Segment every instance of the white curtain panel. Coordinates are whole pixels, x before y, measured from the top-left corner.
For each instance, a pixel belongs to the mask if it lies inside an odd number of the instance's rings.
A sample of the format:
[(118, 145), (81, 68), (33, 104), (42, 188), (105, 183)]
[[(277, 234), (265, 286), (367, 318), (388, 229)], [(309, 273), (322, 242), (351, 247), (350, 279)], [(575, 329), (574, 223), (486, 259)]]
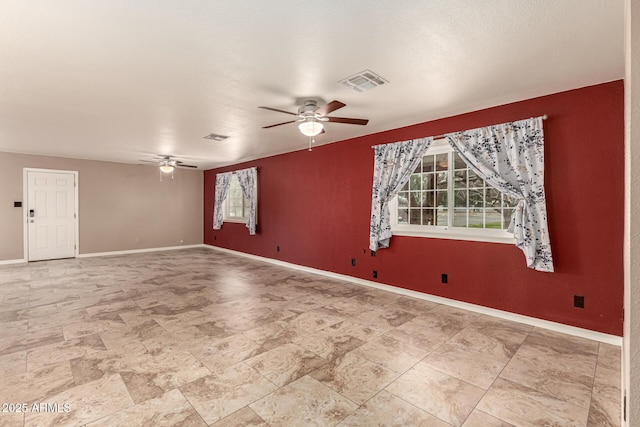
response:
[(524, 252), (528, 267), (539, 271), (552, 272), (553, 266), (550, 241), (547, 225), (547, 218), (544, 185), (544, 143), (542, 117), (495, 125), (446, 135), (449, 142), (469, 167), (486, 181), (507, 195), (520, 199), (513, 216), (508, 231), (513, 233), (516, 241), (516, 246)]
[(223, 203), (227, 197), (229, 190), (232, 175), (231, 171), (226, 173), (221, 173), (216, 175), (214, 202), (214, 206), (213, 229), (220, 230), (224, 220)]
[(250, 203), (250, 209), (248, 218), (246, 223), (250, 235), (255, 235), (256, 230), (257, 208), (257, 169), (255, 168), (250, 168), (236, 171), (236, 175), (238, 179), (244, 195), (244, 197), (248, 199)]
[(374, 251), (388, 247), (392, 234), (390, 220), (389, 202), (409, 180), (411, 174), (420, 163), (433, 138), (430, 137), (374, 146), (374, 169), (370, 231), (370, 249)]

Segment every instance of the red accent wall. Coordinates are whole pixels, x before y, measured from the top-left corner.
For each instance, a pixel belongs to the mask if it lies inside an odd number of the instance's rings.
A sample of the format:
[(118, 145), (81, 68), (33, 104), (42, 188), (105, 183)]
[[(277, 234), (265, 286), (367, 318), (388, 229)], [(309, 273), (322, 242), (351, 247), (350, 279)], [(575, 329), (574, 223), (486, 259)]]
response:
[[(310, 152), (303, 150), (204, 172), (204, 243), (471, 303), (610, 334), (622, 336), (623, 282), (624, 125), (623, 81), (616, 81), (487, 109), (321, 146)], [(549, 226), (556, 273), (542, 273), (526, 268), (524, 254), (513, 245), (412, 237), (392, 237), (390, 248), (379, 250), (374, 258), (368, 249), (368, 239), (373, 169), (373, 145), (435, 135), (521, 119), (544, 114), (550, 117), (544, 122), (545, 142), (545, 177)], [(243, 224), (225, 223), (221, 230), (212, 230), (212, 217), (215, 174), (249, 166), (258, 166), (258, 234), (251, 237)], [(584, 295), (585, 308), (573, 308), (573, 295)], [(292, 128), (290, 137), (299, 139), (302, 148), (306, 141)], [(448, 273), (449, 284), (441, 284), (441, 273)], [(378, 279), (372, 279), (372, 270), (378, 270)], [(351, 258), (356, 258), (357, 266), (351, 267)]]

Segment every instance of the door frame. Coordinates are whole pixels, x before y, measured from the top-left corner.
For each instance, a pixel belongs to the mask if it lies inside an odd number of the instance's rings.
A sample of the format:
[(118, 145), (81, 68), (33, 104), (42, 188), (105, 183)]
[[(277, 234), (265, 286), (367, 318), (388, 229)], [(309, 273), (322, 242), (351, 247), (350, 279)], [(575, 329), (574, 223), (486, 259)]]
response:
[(59, 173), (64, 173), (73, 174), (75, 183), (74, 192), (74, 207), (75, 211), (74, 226), (74, 235), (75, 239), (74, 244), (74, 258), (77, 258), (79, 254), (79, 202), (78, 198), (79, 188), (78, 171), (53, 169), (31, 168), (24, 167), (23, 170), (23, 247), (23, 254), (25, 262), (29, 262), (29, 256), (28, 219), (29, 221), (27, 208), (28, 202), (28, 172)]

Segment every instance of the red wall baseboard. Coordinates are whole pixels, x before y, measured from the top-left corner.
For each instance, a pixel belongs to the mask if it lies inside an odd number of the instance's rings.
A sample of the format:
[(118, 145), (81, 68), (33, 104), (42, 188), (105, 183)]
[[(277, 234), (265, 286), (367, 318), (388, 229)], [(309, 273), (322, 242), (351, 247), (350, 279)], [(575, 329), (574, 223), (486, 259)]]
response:
[[(622, 334), (623, 283), (624, 143), (624, 89), (621, 80), (496, 107), (321, 146), (310, 152), (303, 150), (204, 172), (204, 243), (422, 292), (618, 336)], [(542, 115), (550, 116), (544, 123), (545, 141), (545, 175), (549, 228), (556, 273), (543, 273), (527, 269), (523, 253), (513, 245), (397, 236), (392, 239), (390, 248), (379, 250), (374, 258), (367, 249), (373, 168), (372, 145), (435, 135)], [(212, 230), (213, 198), (216, 173), (251, 166), (258, 166), (258, 233), (251, 237), (243, 224), (225, 223), (221, 230)], [(573, 295), (584, 296), (585, 308), (573, 308)], [(448, 273), (448, 284), (441, 284), (441, 273)], [(377, 270), (378, 278), (373, 280), (372, 270)]]

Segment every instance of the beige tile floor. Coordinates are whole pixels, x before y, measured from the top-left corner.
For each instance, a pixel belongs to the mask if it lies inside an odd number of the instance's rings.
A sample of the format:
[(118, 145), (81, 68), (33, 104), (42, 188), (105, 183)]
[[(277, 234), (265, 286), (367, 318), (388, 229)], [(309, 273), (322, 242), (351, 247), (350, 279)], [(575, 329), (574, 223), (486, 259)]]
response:
[(137, 255), (52, 261), (0, 267), (0, 404), (0, 426), (269, 426), (615, 426), (620, 424), (620, 351), (617, 347), (362, 286), (305, 273), (207, 249), (190, 249)]

